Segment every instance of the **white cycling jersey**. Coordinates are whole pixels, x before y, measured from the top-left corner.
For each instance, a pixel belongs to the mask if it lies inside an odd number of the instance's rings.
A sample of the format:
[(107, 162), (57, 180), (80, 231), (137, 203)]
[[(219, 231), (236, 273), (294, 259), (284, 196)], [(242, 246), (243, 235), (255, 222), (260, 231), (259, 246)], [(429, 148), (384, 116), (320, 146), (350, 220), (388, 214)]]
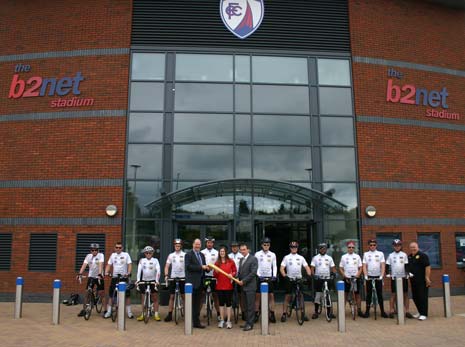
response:
[(320, 277), (329, 277), (331, 272), (331, 268), (335, 266), (334, 261), (332, 257), (326, 254), (325, 255), (317, 254), (317, 255), (313, 257), (311, 262), (311, 266), (315, 268), (315, 272), (314, 275)]
[(240, 252), (235, 253), (231, 252), (228, 256), (230, 259), (234, 260), (236, 267), (237, 271), (239, 270), (239, 266), (240, 260), (241, 258), (242, 260), (243, 256)]
[(93, 254), (89, 254), (85, 257), (84, 262), (84, 263), (88, 265), (89, 269), (88, 273), (88, 277), (93, 278), (97, 278), (99, 274), (99, 264), (102, 264), (102, 271), (104, 271), (104, 255), (101, 253), (97, 253), (97, 255), (93, 257)]
[(391, 275), (396, 278), (404, 278), (406, 277), (405, 264), (408, 264), (408, 258), (407, 254), (402, 251), (397, 252), (393, 251), (395, 252), (390, 253), (386, 261), (386, 265), (390, 265), (391, 271)]
[(137, 273), (137, 281), (154, 281), (159, 282), (160, 274), (160, 266), (159, 262), (157, 258), (152, 257), (151, 259), (145, 258), (140, 259), (138, 266)]
[(294, 254), (290, 253), (284, 257), (281, 263), (281, 266), (285, 266), (286, 270), (287, 277), (294, 279), (298, 279), (302, 278), (302, 267), (304, 267), (308, 266), (308, 264), (304, 257), (298, 254)]
[(113, 269), (112, 276), (115, 277), (118, 275), (124, 276), (124, 275), (128, 274), (128, 265), (132, 263), (132, 261), (130, 255), (126, 252), (122, 252), (119, 254), (115, 252), (110, 257), (107, 264), (112, 265)]
[(266, 251), (261, 250), (257, 252), (256, 251), (255, 256), (258, 260), (258, 264), (257, 275), (260, 277), (277, 277), (277, 264), (276, 257), (275, 253), (271, 251)]
[[(206, 263), (207, 265), (210, 264), (215, 264), (218, 258), (218, 252), (217, 250), (213, 248), (210, 250), (209, 250), (206, 248), (201, 251), (204, 254)], [(207, 276), (213, 277), (214, 272), (212, 270), (204, 274)]]
[(185, 278), (185, 255), (186, 253), (182, 251), (178, 251), (180, 252), (174, 252), (168, 255), (166, 263), (171, 265), (170, 279), (171, 278)]
[(341, 258), (339, 265), (340, 268), (343, 268), (344, 272), (346, 278), (354, 277), (362, 266), (362, 261), (359, 255), (355, 253), (350, 254), (346, 252)]
[(364, 253), (363, 258), (363, 264), (367, 264), (367, 268), (368, 276), (377, 277), (381, 276), (381, 264), (385, 262), (385, 258), (383, 253), (377, 250), (373, 251), (368, 251)]

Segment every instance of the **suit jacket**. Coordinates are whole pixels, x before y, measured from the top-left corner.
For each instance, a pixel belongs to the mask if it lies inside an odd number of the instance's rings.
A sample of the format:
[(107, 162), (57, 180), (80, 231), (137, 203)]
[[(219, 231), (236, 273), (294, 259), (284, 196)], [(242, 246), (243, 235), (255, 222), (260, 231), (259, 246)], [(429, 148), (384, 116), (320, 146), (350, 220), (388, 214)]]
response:
[(200, 288), (202, 284), (202, 280), (204, 276), (204, 270), (202, 269), (202, 265), (206, 265), (204, 253), (199, 252), (202, 262), (202, 264), (199, 263), (194, 251), (192, 250), (187, 252), (185, 256), (185, 271), (186, 279), (185, 283), (190, 283), (193, 285), (193, 289), (196, 290)]
[(256, 257), (250, 254), (245, 262), (243, 257), (240, 261), (238, 276), (238, 278), (244, 282), (243, 287), (242, 287), (244, 291), (255, 291), (257, 283), (256, 276), (258, 268), (258, 261)]

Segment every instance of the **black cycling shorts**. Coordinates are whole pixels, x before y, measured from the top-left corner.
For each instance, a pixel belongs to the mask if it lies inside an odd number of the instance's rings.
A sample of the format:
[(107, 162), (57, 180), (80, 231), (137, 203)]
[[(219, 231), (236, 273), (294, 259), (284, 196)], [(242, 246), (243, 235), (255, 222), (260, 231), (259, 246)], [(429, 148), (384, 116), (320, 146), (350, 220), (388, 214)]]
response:
[[(351, 279), (349, 278), (344, 278), (344, 290), (346, 293), (350, 292), (351, 284)], [(362, 287), (362, 282), (360, 278), (357, 278), (356, 281), (356, 288), (355, 292), (357, 295), (360, 291), (361, 285)]]
[(95, 278), (89, 277), (87, 281), (87, 289), (90, 285), (93, 288), (95, 286), (97, 287), (97, 291), (103, 291), (104, 289), (104, 280), (102, 279)]
[[(295, 287), (295, 281), (289, 279), (289, 277), (285, 277), (285, 293), (290, 295)], [(300, 287), (302, 291), (303, 289), (303, 284), (302, 279), (301, 279), (297, 281), (301, 281), (301, 285)]]
[[(171, 278), (168, 282), (168, 289), (170, 294), (175, 294), (176, 285), (175, 281), (171, 281)], [(184, 294), (185, 292), (185, 280), (181, 281), (179, 281), (179, 286), (181, 294)]]
[[(137, 287), (138, 287), (138, 291), (142, 294), (144, 294), (146, 290), (147, 286), (147, 284), (145, 283), (139, 283)], [(153, 284), (150, 284), (150, 289), (152, 293), (158, 292), (158, 290), (155, 286), (155, 283), (151, 283)]]
[[(109, 294), (110, 298), (112, 298), (117, 284), (120, 282), (124, 282), (128, 283), (130, 279), (126, 278), (121, 278), (113, 277), (111, 280), (110, 288), (109, 289)], [(130, 297), (130, 291), (128, 288), (125, 293), (125, 297)]]
[[(403, 292), (406, 293), (408, 292), (408, 280), (405, 278), (402, 279), (403, 288)], [(396, 280), (391, 278), (391, 293), (396, 293)]]
[(260, 290), (261, 283), (268, 283), (268, 293), (274, 293), (274, 289), (275, 281), (273, 281), (270, 279), (263, 279), (257, 278), (257, 286), (256, 293), (261, 293), (261, 288)]

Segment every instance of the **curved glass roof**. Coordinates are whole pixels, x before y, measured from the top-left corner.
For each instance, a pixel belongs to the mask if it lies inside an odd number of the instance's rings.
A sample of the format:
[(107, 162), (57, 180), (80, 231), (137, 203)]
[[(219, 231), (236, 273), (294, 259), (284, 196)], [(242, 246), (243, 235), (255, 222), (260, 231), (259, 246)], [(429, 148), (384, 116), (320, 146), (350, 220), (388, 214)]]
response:
[(226, 179), (228, 180), (211, 181), (176, 191), (162, 196), (146, 205), (150, 210), (155, 211), (160, 210), (167, 207), (180, 206), (193, 202), (221, 196), (248, 195), (258, 197), (265, 197), (276, 200), (295, 203), (309, 206), (313, 204), (317, 204), (332, 212), (343, 211), (348, 207), (341, 202), (322, 192), (287, 182), (259, 179)]

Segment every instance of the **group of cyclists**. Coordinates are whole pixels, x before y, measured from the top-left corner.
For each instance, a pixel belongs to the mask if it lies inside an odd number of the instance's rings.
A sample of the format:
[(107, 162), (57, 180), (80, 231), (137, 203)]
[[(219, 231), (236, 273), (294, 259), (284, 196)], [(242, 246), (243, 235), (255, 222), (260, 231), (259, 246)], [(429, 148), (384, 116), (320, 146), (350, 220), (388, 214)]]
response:
[[(377, 250), (377, 242), (373, 239), (368, 242), (369, 249), (361, 257), (355, 253), (356, 243), (350, 240), (346, 245), (347, 253), (342, 255), (339, 265), (339, 272), (345, 284), (346, 297), (350, 290), (355, 293), (355, 301), (358, 317), (369, 318), (373, 291), (378, 299), (380, 313), (383, 318), (393, 318), (395, 313), (395, 279), (401, 277), (403, 281), (405, 311), (408, 318), (413, 318), (409, 311), (408, 288), (408, 255), (402, 251), (402, 241), (397, 239), (393, 241), (393, 251), (386, 260), (383, 253)], [(318, 244), (318, 254), (312, 258), (309, 265), (306, 259), (298, 253), (299, 243), (293, 240), (289, 245), (289, 254), (282, 259), (278, 270), (276, 254), (270, 250), (272, 241), (267, 236), (261, 240), (261, 249), (254, 254), (258, 261), (257, 280), (257, 290), (255, 304), (255, 320), (259, 320), (260, 310), (260, 283), (264, 282), (268, 283), (269, 293), (269, 322), (276, 323), (274, 294), (279, 276), (285, 281), (285, 294), (280, 322), (286, 322), (288, 315), (288, 307), (296, 282), (308, 277), (313, 277), (314, 301), (314, 312), (310, 318), (317, 319), (321, 312), (320, 303), (324, 285), (333, 287), (337, 272), (333, 258), (327, 254), (328, 245), (324, 243)], [(210, 288), (219, 328), (232, 328), (231, 308), (233, 292), (240, 291), (240, 286), (236, 286), (232, 279), (238, 272), (242, 256), (239, 250), (239, 243), (232, 241), (230, 253), (224, 244), (216, 251), (214, 237), (206, 237), (205, 248), (201, 251), (207, 264), (215, 264), (216, 271), (210, 266), (204, 275), (204, 283)], [(87, 266), (89, 268), (86, 288), (94, 288), (106, 307), (102, 317), (110, 318), (112, 314), (112, 300), (118, 282), (131, 282), (132, 262), (130, 255), (123, 251), (123, 245), (118, 241), (106, 265), (104, 261), (104, 255), (99, 252), (99, 245), (95, 243), (90, 244), (90, 253), (85, 258), (78, 275), (80, 280)], [(150, 288), (153, 320), (160, 321), (158, 293), (160, 286), (161, 268), (158, 259), (154, 257), (154, 248), (147, 245), (142, 251), (144, 255), (138, 262), (135, 286), (141, 294), (142, 312), (144, 312), (144, 297), (148, 284)], [(168, 255), (164, 269), (165, 279), (170, 295), (168, 312), (163, 321), (168, 322), (173, 321), (173, 311), (175, 307), (175, 291), (180, 292), (184, 297), (185, 259), (186, 254), (183, 250), (183, 240), (175, 239), (173, 243), (174, 251)], [(383, 297), (383, 281), (384, 277), (391, 278), (391, 287), (390, 312), (385, 312)], [(360, 293), (364, 278), (366, 283), (366, 311), (362, 312)], [(134, 318), (131, 307), (129, 290), (125, 292), (127, 317)], [(104, 294), (104, 277), (111, 278), (108, 298)], [(144, 314), (137, 317), (138, 322), (144, 320)], [(77, 315), (85, 316), (84, 309)], [(332, 310), (329, 314), (334, 318)], [(304, 315), (304, 321), (309, 319)], [(241, 302), (239, 294), (239, 307)]]

